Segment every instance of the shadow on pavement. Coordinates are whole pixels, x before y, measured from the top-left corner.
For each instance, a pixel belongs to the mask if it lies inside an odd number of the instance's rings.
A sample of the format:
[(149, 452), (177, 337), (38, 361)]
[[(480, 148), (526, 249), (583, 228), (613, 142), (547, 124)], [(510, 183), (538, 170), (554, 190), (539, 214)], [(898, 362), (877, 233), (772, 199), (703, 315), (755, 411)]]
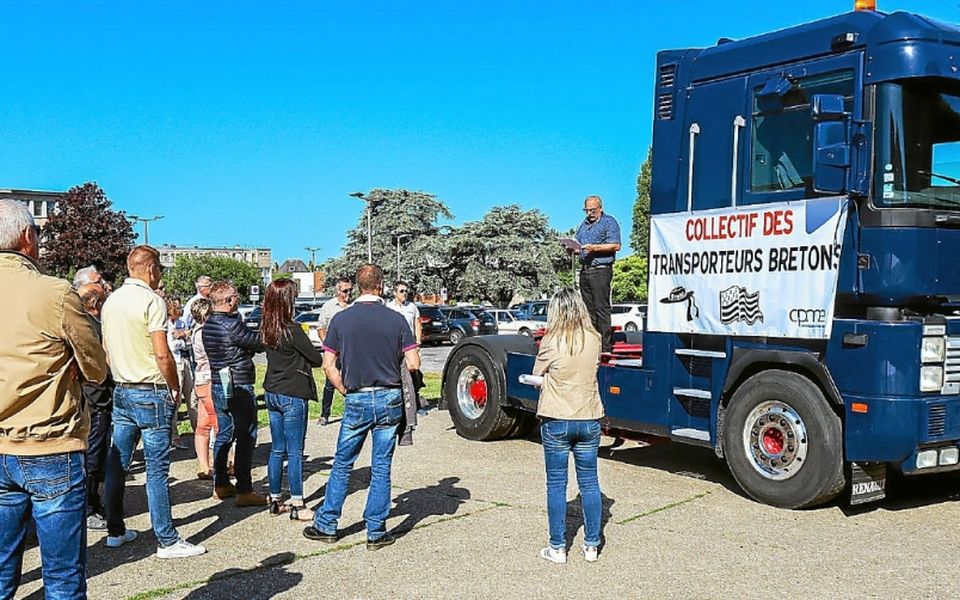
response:
[(215, 573), (207, 583), (184, 596), (182, 600), (208, 600), (243, 599), (254, 598), (268, 600), (283, 592), (291, 590), (299, 584), (303, 578), (302, 574), (288, 571), (285, 567), (296, 560), (296, 555), (291, 552), (283, 552), (263, 559), (258, 567), (250, 569), (231, 568)]
[[(578, 493), (577, 497), (568, 501), (566, 507), (566, 517), (567, 521), (566, 536), (566, 543), (568, 548), (572, 548), (573, 542), (579, 530), (583, 527), (584, 523), (582, 508), (582, 498)], [(600, 542), (599, 549), (602, 550), (605, 544), (605, 530), (608, 523), (612, 517), (612, 513), (611, 509), (615, 501), (601, 492), (601, 500), (602, 506), (601, 519)]]
[(437, 484), (407, 491), (395, 498), (395, 506), (389, 515), (395, 517), (406, 515), (403, 521), (392, 528), (391, 532), (398, 537), (402, 537), (414, 529), (420, 522), (431, 516), (444, 516), (456, 514), (461, 506), (472, 497), (469, 489), (454, 486), (461, 480), (457, 477), (447, 477), (440, 480)]

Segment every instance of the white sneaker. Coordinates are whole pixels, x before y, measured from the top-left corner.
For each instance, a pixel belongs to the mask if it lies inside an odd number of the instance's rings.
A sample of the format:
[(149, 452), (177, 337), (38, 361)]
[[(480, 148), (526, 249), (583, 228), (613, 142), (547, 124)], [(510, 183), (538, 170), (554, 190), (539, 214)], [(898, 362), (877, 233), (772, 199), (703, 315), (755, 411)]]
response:
[(136, 531), (129, 529), (128, 528), (122, 536), (108, 536), (106, 543), (107, 547), (116, 548), (121, 546), (136, 539), (138, 535)]
[(183, 558), (196, 556), (204, 554), (207, 550), (201, 545), (194, 545), (182, 539), (172, 545), (167, 547), (158, 547), (155, 555), (159, 558), (164, 559)]
[(565, 564), (567, 561), (566, 549), (555, 549), (550, 546), (540, 549), (540, 556), (549, 561), (558, 564)]
[(584, 558), (587, 562), (594, 562), (598, 560), (598, 548), (594, 546), (586, 546), (586, 545), (582, 547), (582, 551)]

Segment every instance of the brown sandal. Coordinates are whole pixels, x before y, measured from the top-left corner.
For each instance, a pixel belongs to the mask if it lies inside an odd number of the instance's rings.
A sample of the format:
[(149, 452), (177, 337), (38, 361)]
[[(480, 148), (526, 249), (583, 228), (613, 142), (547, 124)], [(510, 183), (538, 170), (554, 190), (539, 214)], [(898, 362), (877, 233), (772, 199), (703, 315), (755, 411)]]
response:
[(290, 520), (306, 522), (309, 521), (313, 521), (314, 517), (314, 511), (308, 508), (304, 505), (287, 505), (286, 507)]

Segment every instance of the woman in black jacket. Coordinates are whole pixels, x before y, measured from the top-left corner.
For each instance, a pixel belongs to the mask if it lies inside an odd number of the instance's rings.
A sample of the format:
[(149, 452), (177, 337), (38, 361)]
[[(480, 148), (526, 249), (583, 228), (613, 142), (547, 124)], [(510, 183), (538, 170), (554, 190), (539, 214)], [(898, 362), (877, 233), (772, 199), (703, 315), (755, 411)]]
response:
[[(293, 320), (297, 286), (292, 280), (281, 279), (270, 283), (265, 294), (261, 327), (261, 338), (267, 352), (267, 370), (264, 385), (272, 442), (268, 466), (268, 475), (270, 490), (270, 512), (276, 515), (287, 511), (292, 520), (309, 521), (313, 520), (313, 512), (305, 508), (303, 497), (303, 453), (308, 415), (307, 404), (309, 400), (317, 400), (316, 384), (311, 369), (322, 366), (322, 353), (315, 349), (301, 326)], [(283, 460), (288, 460), (287, 474), (291, 497), (287, 504), (280, 504), (283, 472)]]

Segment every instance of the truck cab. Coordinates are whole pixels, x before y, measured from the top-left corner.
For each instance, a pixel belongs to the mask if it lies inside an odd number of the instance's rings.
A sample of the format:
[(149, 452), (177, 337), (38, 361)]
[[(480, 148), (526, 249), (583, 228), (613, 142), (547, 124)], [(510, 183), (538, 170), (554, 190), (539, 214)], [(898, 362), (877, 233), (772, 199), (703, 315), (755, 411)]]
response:
[[(960, 469), (960, 160), (960, 28), (918, 15), (857, 11), (742, 40), (722, 39), (713, 47), (661, 51), (656, 59), (652, 161), (649, 311), (642, 360), (608, 360), (599, 367), (598, 376), (610, 431), (655, 436), (711, 448), (726, 460), (737, 482), (753, 499), (794, 509), (821, 504), (848, 490), (853, 504), (883, 498), (888, 469), (912, 475)], [(484, 392), (483, 405), (496, 404), (512, 419), (536, 407), (537, 390), (518, 381), (530, 369), (535, 350), (517, 344), (509, 349), (484, 347), (490, 372), (478, 367), (464, 380), (457, 355), (451, 355), (444, 387), (448, 402)], [(469, 423), (450, 408), (459, 431), (470, 436)], [(483, 391), (469, 384), (483, 379)], [(500, 436), (510, 430), (501, 419)]]

